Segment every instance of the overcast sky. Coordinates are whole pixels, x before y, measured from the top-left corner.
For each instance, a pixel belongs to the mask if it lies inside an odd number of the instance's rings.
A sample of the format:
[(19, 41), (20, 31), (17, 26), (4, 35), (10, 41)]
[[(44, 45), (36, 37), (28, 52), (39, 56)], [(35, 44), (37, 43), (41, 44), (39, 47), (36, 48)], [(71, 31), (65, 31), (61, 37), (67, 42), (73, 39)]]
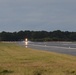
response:
[(0, 0), (0, 31), (8, 31), (12, 32), (13, 31), (28, 30), (32, 30), (39, 31), (43, 30), (48, 31), (60, 30), (65, 31), (76, 31), (76, 0)]

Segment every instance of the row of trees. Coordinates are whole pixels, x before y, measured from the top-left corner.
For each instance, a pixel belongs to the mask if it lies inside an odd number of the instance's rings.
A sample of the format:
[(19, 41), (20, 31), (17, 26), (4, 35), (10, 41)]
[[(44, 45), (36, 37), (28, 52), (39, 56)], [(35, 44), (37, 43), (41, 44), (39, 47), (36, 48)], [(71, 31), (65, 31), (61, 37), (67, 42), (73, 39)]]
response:
[(4, 32), (6, 31), (0, 32), (0, 41), (20, 41), (25, 39), (26, 38), (27, 38), (32, 41), (76, 41), (76, 32), (72, 32), (64, 31), (66, 32), (63, 31), (58, 30), (54, 31), (49, 31), (51, 32), (43, 31), (26, 31), (12, 32)]

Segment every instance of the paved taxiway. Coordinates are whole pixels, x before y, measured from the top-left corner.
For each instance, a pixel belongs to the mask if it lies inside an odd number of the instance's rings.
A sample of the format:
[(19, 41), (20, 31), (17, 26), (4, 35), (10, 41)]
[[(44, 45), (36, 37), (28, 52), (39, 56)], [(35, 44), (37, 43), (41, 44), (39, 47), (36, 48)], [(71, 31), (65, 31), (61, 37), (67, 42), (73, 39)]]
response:
[(60, 53), (73, 55), (76, 56), (76, 42), (29, 42), (27, 47), (40, 50), (47, 50), (48, 51)]

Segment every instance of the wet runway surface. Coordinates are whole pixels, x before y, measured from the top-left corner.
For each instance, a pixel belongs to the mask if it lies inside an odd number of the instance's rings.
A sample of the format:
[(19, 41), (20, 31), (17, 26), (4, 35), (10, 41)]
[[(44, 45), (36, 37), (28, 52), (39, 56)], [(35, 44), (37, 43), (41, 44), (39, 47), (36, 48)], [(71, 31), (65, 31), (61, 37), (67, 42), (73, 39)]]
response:
[[(40, 50), (44, 50), (54, 52), (60, 53), (73, 55), (76, 56), (76, 42), (28, 42), (28, 46), (26, 47), (31, 48)], [(22, 42), (20, 43), (24, 45), (24, 42)]]

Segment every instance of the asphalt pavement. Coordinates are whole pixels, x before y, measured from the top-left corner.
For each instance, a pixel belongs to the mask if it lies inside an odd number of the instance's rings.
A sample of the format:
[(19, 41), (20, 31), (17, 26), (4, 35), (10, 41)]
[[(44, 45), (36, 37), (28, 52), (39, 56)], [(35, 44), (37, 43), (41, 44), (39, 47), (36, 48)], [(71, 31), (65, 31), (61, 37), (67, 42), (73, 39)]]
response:
[[(28, 43), (27, 47), (30, 48), (41, 50), (44, 50), (54, 52), (65, 54), (69, 54), (75, 56), (76, 56), (76, 42), (28, 42)], [(23, 41), (22, 43), (21, 41), (21, 44), (25, 46)]]

